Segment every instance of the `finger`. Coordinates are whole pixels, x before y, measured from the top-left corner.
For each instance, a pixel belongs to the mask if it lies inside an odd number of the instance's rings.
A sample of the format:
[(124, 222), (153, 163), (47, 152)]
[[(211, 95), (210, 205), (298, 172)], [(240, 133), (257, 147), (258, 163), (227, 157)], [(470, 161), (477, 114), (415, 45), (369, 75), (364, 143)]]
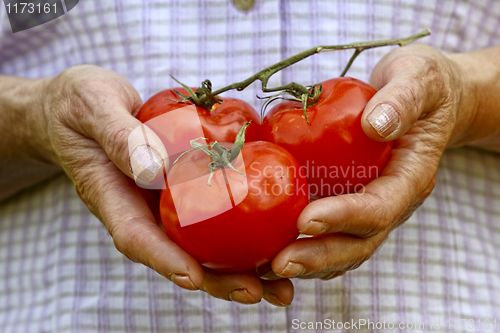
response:
[(260, 279), (268, 281), (277, 280), (282, 278), (278, 276), (273, 272), (271, 262), (269, 262), (261, 266), (256, 269), (257, 277), (258, 275)]
[(270, 303), (277, 306), (287, 306), (292, 303), (293, 297), (293, 286), (292, 282), (277, 275), (275, 273), (272, 269), (271, 261), (266, 264), (257, 268), (256, 271), (259, 277), (264, 288), (264, 294), (263, 298)]
[(343, 275), (348, 271), (336, 271), (331, 273), (320, 277), (319, 278), (323, 280), (330, 280), (341, 276)]
[(255, 274), (251, 272), (225, 272), (212, 270), (207, 268), (203, 268), (204, 272), (204, 280), (201, 289), (213, 297), (245, 304), (254, 304), (260, 302), (263, 296), (263, 288), (261, 282)]
[(169, 164), (167, 152), (161, 140), (153, 131), (129, 114), (117, 110), (116, 114), (108, 115), (109, 125), (96, 128), (95, 138), (106, 152), (108, 156), (119, 168), (123, 172), (134, 179), (140, 184), (147, 185), (163, 180), (162, 176)]
[(263, 298), (269, 303), (276, 306), (284, 307), (288, 306), (292, 303), (294, 295), (294, 290), (292, 282), (288, 279), (279, 278), (281, 279), (274, 281), (269, 281), (261, 280), (263, 288)]
[(333, 234), (310, 238), (303, 238), (293, 243), (281, 251), (273, 260), (272, 264), (273, 270), (278, 276), (288, 278), (296, 277), (305, 278), (313, 278), (330, 279), (342, 275), (347, 271), (355, 269), (372, 256), (375, 251), (382, 243), (388, 235), (388, 231), (371, 238), (366, 239), (346, 234)]
[(374, 236), (388, 229), (392, 229), (406, 220), (413, 211), (431, 192), (434, 186), (435, 176), (439, 159), (439, 150), (428, 146), (426, 142), (419, 142), (410, 149), (407, 147), (412, 139), (411, 135), (400, 139), (391, 154), (391, 158), (380, 177), (369, 183), (360, 193), (356, 193), (320, 199), (310, 203), (301, 213), (297, 221), (298, 230), (303, 234), (314, 235), (343, 232), (365, 238)]
[(99, 163), (95, 160), (106, 161), (107, 157), (97, 154), (93, 159), (97, 166), (81, 168), (75, 173), (75, 186), (79, 195), (93, 213), (101, 219), (109, 231), (118, 250), (131, 260), (142, 263), (168, 278), (181, 287), (188, 289), (197, 289), (201, 287), (203, 276), (202, 269), (198, 262), (167, 237), (165, 232), (160, 229), (156, 223), (153, 215), (144, 200), (138, 192), (133, 190), (129, 184), (126, 177), (112, 163)]
[(157, 134), (144, 124), (142, 124), (133, 130), (128, 136), (128, 147), (130, 163), (130, 167), (135, 180), (141, 184), (146, 185), (157, 185), (152, 188), (163, 189), (164, 178), (163, 176), (167, 173), (169, 165), (169, 158), (166, 149)]
[(153, 215), (156, 222), (161, 228), (163, 228), (163, 223), (162, 225), (159, 207), (160, 203), (160, 192), (152, 190), (143, 188), (138, 186), (133, 180), (127, 177), (127, 180), (130, 186), (143, 197)]
[(261, 280), (252, 272), (222, 272), (204, 268), (204, 279), (201, 289), (214, 297), (244, 304), (254, 304), (260, 302), (262, 297), (271, 304), (278, 306), (289, 306), (293, 300), (294, 293), (293, 288), (293, 284), (287, 279), (280, 278), (278, 281), (265, 281)]
[(368, 136), (377, 141), (389, 141), (400, 137), (408, 131), (421, 116), (437, 108), (439, 104), (444, 102), (441, 92), (446, 92), (446, 80), (442, 66), (436, 58), (440, 57), (437, 50), (420, 45), (416, 47), (410, 47), (394, 51), (382, 59), (372, 72), (370, 83), (377, 89), (380, 89), (367, 104), (364, 110), (361, 122), (363, 129)]
[(108, 91), (99, 82), (93, 82), (82, 88), (82, 96), (70, 105), (72, 117), (67, 117), (66, 121), (68, 126), (82, 134), (97, 141), (105, 151), (110, 160), (124, 173), (142, 185), (147, 185), (163, 180), (163, 173), (168, 165), (168, 155), (162, 141), (153, 131), (143, 124), (132, 115), (142, 103), (136, 91), (127, 83), (124, 89), (116, 89), (115, 94), (102, 98), (102, 91)]

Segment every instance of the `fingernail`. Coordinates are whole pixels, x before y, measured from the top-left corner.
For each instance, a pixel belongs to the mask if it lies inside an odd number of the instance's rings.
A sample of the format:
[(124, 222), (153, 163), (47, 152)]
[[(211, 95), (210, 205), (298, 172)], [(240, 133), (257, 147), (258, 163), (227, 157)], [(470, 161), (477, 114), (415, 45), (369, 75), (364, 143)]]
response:
[(262, 267), (257, 268), (256, 271), (260, 279), (265, 280), (273, 280), (280, 279), (280, 278), (276, 276), (276, 275), (272, 270), (270, 266), (266, 266)]
[(153, 180), (161, 169), (163, 165), (163, 161), (158, 153), (154, 149), (149, 146), (145, 145), (138, 145), (132, 152), (130, 159), (130, 164), (133, 174), (137, 181), (145, 185), (146, 185)]
[(285, 307), (290, 305), (288, 304), (286, 304), (280, 301), (276, 295), (264, 293), (263, 296), (264, 299), (268, 302), (276, 306)]
[(392, 105), (386, 104), (380, 104), (368, 115), (367, 120), (377, 132), (380, 136), (385, 138), (391, 134), (399, 127), (401, 120), (399, 115)]
[(200, 288), (195, 287), (195, 286), (192, 282), (189, 276), (174, 273), (170, 273), (167, 278), (177, 285), (182, 288), (192, 290), (197, 290)]
[(302, 230), (299, 231), (301, 234), (316, 235), (325, 233), (329, 228), (329, 225), (323, 222), (311, 220)]
[(306, 269), (302, 264), (291, 262), (289, 262), (285, 268), (281, 273), (277, 274), (278, 275), (285, 278), (292, 278), (305, 273)]
[(232, 301), (245, 304), (254, 304), (260, 302), (260, 300), (257, 300), (249, 294), (247, 290), (243, 288), (239, 289), (236, 289), (229, 293), (228, 298)]

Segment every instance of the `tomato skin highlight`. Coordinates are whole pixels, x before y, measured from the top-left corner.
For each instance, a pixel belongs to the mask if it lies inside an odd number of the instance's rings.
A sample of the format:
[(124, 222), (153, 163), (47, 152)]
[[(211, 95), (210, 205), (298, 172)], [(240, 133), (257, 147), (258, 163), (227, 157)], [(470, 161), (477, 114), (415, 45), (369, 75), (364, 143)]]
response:
[[(260, 140), (260, 117), (256, 110), (249, 104), (239, 99), (233, 98), (223, 98), (223, 104), (214, 104), (212, 111), (196, 105), (195, 104), (205, 137), (210, 141), (227, 142), (234, 142), (237, 133), (246, 122), (252, 121), (252, 126), (249, 127), (246, 133), (246, 142), (255, 141)], [(161, 91), (154, 95), (145, 102), (139, 111), (136, 117), (143, 123), (163, 114), (182, 108), (189, 105), (195, 105), (191, 101), (183, 103), (176, 102), (165, 99), (166, 98), (177, 100), (183, 99), (172, 90), (175, 90), (185, 95), (189, 95), (184, 88), (174, 88)], [(157, 133), (160, 137), (163, 140), (161, 133)], [(165, 127), (165, 131), (172, 130)], [(194, 92), (197, 88), (192, 88)]]
[[(283, 148), (268, 142), (260, 141), (245, 143), (241, 153), (244, 163), (246, 178), (230, 169), (216, 170), (210, 188), (207, 184), (209, 157), (201, 151), (193, 151), (183, 156), (169, 171), (169, 186), (162, 191), (160, 202), (160, 216), (169, 237), (202, 264), (210, 268), (225, 271), (243, 271), (253, 269), (268, 262), (282, 249), (298, 238), (297, 218), (308, 203), (307, 182), (305, 178), (299, 171), (300, 166), (296, 159)], [(219, 214), (191, 225), (181, 226), (178, 215), (179, 208), (193, 214), (203, 214), (210, 209)], [(236, 205), (205, 203), (211, 196), (217, 196), (219, 192), (228, 191), (224, 179), (223, 170), (228, 183)], [(177, 179), (176, 184), (183, 188), (173, 196), (172, 179)], [(235, 202), (238, 197), (244, 198), (240, 203)], [(232, 144), (223, 144), (230, 149)]]
[(296, 157), (300, 164), (306, 168), (308, 181), (312, 196), (319, 197), (352, 193), (361, 189), (361, 185), (365, 185), (380, 175), (389, 157), (393, 142), (377, 142), (368, 137), (362, 129), (361, 124), (362, 113), (367, 103), (376, 92), (370, 85), (359, 80), (351, 78), (335, 78), (322, 83), (322, 93), (316, 104), (307, 108), (307, 115), (310, 125), (305, 120), (301, 103), (293, 101), (286, 101), (278, 104), (271, 109), (264, 118), (262, 126), (262, 136), (263, 140), (275, 143), (285, 148)]

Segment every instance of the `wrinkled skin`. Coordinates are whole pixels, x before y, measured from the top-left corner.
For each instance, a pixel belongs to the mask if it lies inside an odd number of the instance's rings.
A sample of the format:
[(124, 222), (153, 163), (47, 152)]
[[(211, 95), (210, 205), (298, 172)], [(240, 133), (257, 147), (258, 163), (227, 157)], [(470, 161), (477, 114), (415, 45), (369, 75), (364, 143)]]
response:
[[(280, 252), (268, 266), (260, 269), (260, 274), (267, 279), (289, 278), (293, 277), (331, 279), (356, 268), (369, 259), (386, 239), (390, 232), (407, 220), (431, 192), (435, 184), (437, 169), (442, 154), (456, 130), (457, 119), (465, 120), (471, 115), (459, 114), (463, 86), (456, 65), (448, 58), (436, 50), (422, 45), (413, 45), (394, 50), (385, 56), (378, 64), (371, 75), (370, 84), (378, 91), (365, 107), (361, 122), (364, 131), (370, 138), (382, 142), (394, 141), (391, 155), (380, 177), (367, 184), (363, 195), (349, 194), (315, 200), (305, 208), (298, 220), (297, 226), (301, 233), (318, 237), (298, 240)], [(391, 104), (400, 116), (400, 124), (391, 134), (383, 137), (367, 121), (368, 114), (379, 104)]]
[[(124, 78), (113, 72), (92, 66), (82, 66), (71, 68), (54, 78), (35, 80), (16, 78), (5, 78), (16, 88), (7, 92), (13, 99), (3, 95), (4, 109), (0, 109), (0, 127), (7, 143), (0, 150), (13, 157), (23, 156), (35, 160), (49, 161), (64, 168), (87, 206), (103, 221), (113, 238), (116, 247), (129, 258), (147, 265), (185, 289), (201, 289), (216, 297), (248, 304), (258, 302), (263, 298), (275, 305), (289, 305), (293, 298), (293, 287), (288, 277), (330, 279), (358, 266), (371, 257), (393, 229), (405, 221), (430, 193), (434, 185), (437, 167), (445, 147), (471, 145), (500, 153), (499, 126), (500, 84), (498, 80), (500, 47), (469, 53), (445, 56), (433, 48), (420, 45), (410, 45), (392, 51), (383, 58), (373, 71), (370, 83), (378, 91), (365, 108), (361, 123), (366, 134), (373, 139), (383, 142), (395, 139), (391, 157), (381, 176), (367, 185), (365, 196), (351, 194), (320, 199), (309, 204), (300, 215), (296, 225), (303, 234), (324, 235), (319, 238), (300, 239), (281, 251), (268, 266), (258, 270), (268, 278), (284, 277), (282, 279), (265, 281), (257, 277), (255, 272), (233, 273), (216, 272), (203, 268), (191, 257), (170, 240), (158, 226), (144, 199), (128, 183), (127, 176), (131, 178), (127, 145), (128, 134), (141, 123), (133, 117), (142, 105), (137, 92)], [(392, 103), (400, 118), (400, 125), (390, 134), (381, 137), (366, 120), (372, 110), (381, 103)], [(312, 219), (321, 223), (309, 224)]]
[(181, 287), (192, 290), (201, 289), (215, 297), (243, 303), (258, 303), (263, 297), (271, 303), (280, 306), (290, 304), (293, 298), (293, 286), (289, 280), (270, 283), (259, 279), (255, 272), (227, 273), (213, 271), (202, 267), (196, 260), (174, 243), (158, 225), (153, 214), (138, 189), (128, 182), (133, 177), (130, 167), (128, 144), (128, 134), (142, 123), (134, 117), (142, 105), (139, 95), (127, 80), (114, 72), (93, 66), (79, 66), (68, 69), (55, 78), (36, 82), (36, 96), (43, 96), (31, 111), (29, 128), (33, 130), (33, 141), (41, 157), (61, 166), (75, 184), (76, 191), (92, 213), (102, 221), (113, 238), (116, 248), (128, 258), (152, 268)]

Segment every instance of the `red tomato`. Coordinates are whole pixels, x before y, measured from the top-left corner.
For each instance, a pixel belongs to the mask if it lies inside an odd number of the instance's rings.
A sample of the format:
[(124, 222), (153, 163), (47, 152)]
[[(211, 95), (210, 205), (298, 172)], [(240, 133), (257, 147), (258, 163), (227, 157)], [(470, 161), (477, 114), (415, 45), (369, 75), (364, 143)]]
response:
[[(246, 177), (226, 167), (215, 171), (209, 187), (207, 183), (209, 176), (208, 164), (212, 161), (206, 154), (198, 150), (185, 154), (169, 171), (167, 188), (162, 191), (160, 202), (160, 212), (162, 221), (169, 237), (202, 264), (213, 269), (229, 271), (241, 271), (253, 269), (270, 261), (278, 252), (297, 238), (298, 232), (296, 225), (298, 216), (308, 203), (307, 184), (306, 179), (297, 171), (300, 166), (295, 158), (283, 148), (268, 142), (259, 141), (245, 144), (239, 156), (233, 163), (236, 170), (246, 173)], [(232, 145), (222, 144), (228, 148)]]
[[(202, 107), (196, 106), (199, 118), (203, 129), (204, 135), (209, 141), (228, 142), (233, 142), (237, 134), (243, 125), (247, 122), (252, 121), (252, 126), (249, 127), (246, 133), (246, 142), (255, 141), (260, 140), (260, 116), (251, 105), (241, 100), (233, 98), (224, 98), (222, 104), (214, 104), (211, 111)], [(167, 98), (178, 100), (182, 99), (171, 89), (167, 89), (156, 94), (146, 101), (136, 116), (143, 123), (156, 117), (164, 114), (184, 107), (188, 105), (195, 105), (192, 102), (180, 103), (164, 99)], [(189, 95), (184, 88), (173, 88), (177, 91), (185, 95)], [(166, 127), (162, 125), (165, 132), (177, 130)], [(192, 139), (195, 137), (189, 135), (186, 130), (182, 130), (188, 138)], [(162, 133), (157, 133), (163, 141)], [(173, 126), (177, 126), (174, 122), (170, 121)], [(196, 92), (196, 87), (192, 89)], [(183, 125), (189, 126), (188, 123)]]
[(299, 161), (308, 180), (311, 196), (322, 197), (354, 192), (362, 190), (364, 186), (380, 174), (391, 152), (392, 142), (383, 143), (372, 140), (363, 132), (360, 121), (364, 108), (367, 103), (376, 92), (370, 85), (353, 78), (335, 78), (322, 83), (323, 91), (317, 103), (307, 109), (307, 115), (310, 125), (305, 121), (302, 104), (294, 101), (286, 101), (278, 104), (270, 110), (263, 120), (262, 129), (263, 140), (273, 142), (285, 148)]

